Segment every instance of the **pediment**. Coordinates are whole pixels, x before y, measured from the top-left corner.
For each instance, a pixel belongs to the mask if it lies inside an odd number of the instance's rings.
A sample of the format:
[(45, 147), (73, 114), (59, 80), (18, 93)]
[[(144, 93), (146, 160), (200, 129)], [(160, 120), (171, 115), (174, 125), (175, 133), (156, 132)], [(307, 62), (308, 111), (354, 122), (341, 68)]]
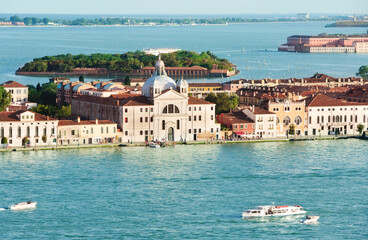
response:
[(160, 95), (154, 98), (154, 100), (179, 100), (188, 99), (188, 97), (177, 92), (178, 91), (172, 90), (168, 90), (166, 91)]

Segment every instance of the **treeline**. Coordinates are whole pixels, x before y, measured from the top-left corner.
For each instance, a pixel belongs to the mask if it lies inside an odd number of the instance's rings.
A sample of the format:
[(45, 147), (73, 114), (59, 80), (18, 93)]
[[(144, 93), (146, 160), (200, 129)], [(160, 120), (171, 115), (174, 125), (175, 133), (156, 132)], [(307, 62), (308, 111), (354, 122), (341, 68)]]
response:
[(65, 118), (71, 115), (71, 106), (69, 105), (60, 107), (56, 105), (57, 91), (57, 85), (52, 83), (48, 83), (42, 85), (38, 83), (36, 87), (32, 85), (27, 85), (29, 94), (29, 102), (35, 102), (39, 105), (30, 109), (30, 110), (44, 115), (49, 116), (60, 119)]
[(368, 27), (368, 21), (356, 21), (358, 22), (352, 21), (340, 21), (338, 22), (337, 22), (325, 25), (325, 27)]
[(193, 18), (195, 19), (187, 18), (137, 18), (114, 17), (90, 19), (84, 18), (79, 18), (70, 20), (62, 19), (57, 19), (51, 20), (47, 18), (43, 18), (27, 17), (23, 18), (23, 19), (16, 15), (14, 15), (8, 19), (4, 18), (0, 18), (0, 22), (24, 22), (27, 26), (38, 25), (47, 25), (51, 22), (56, 23), (62, 25), (79, 26), (98, 25), (147, 25), (151, 24), (162, 25), (170, 25), (174, 24), (178, 25), (201, 24), (216, 24), (239, 23), (271, 22), (288, 22), (307, 21), (333, 21), (346, 20), (350, 18), (343, 16), (338, 16), (310, 18), (307, 19), (303, 18), (292, 17), (276, 18), (248, 18), (234, 17), (212, 18)]
[[(24, 72), (70, 72), (75, 68), (105, 68), (110, 71), (129, 73), (134, 69), (140, 69), (141, 67), (154, 66), (157, 60), (157, 56), (146, 54), (141, 51), (135, 51), (122, 54), (105, 54), (97, 53), (89, 55), (80, 54), (76, 55), (66, 54), (54, 56), (46, 56), (41, 58), (37, 58), (32, 61), (27, 63), (17, 71)], [(232, 69), (232, 65), (228, 60), (220, 58), (208, 51), (200, 53), (201, 54), (191, 51), (184, 51), (183, 50), (172, 53), (160, 55), (166, 66), (173, 67), (182, 67), (201, 66), (211, 70), (213, 64), (217, 64), (220, 69)]]

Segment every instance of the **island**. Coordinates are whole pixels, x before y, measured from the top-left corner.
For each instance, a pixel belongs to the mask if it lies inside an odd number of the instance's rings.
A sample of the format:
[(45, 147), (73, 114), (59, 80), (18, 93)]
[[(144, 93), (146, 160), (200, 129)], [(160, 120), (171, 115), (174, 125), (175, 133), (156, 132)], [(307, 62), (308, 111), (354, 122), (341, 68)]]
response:
[(309, 21), (307, 22), (322, 21), (337, 21), (350, 19), (345, 16), (326, 16), (310, 17), (309, 14), (297, 14), (294, 16), (266, 17), (254, 17), (250, 18), (246, 17), (205, 17), (191, 18), (193, 17), (185, 18), (173, 18), (169, 17), (165, 18), (119, 17), (104, 17), (92, 19), (90, 18), (62, 19), (39, 18), (30, 16), (22, 18), (16, 15), (9, 17), (11, 18), (0, 17), (0, 27), (3, 26), (135, 26), (176, 25), (180, 26), (183, 25), (221, 25), (245, 23), (256, 23), (279, 22), (302, 22)]
[(346, 21), (339, 21), (329, 24), (325, 25), (325, 27), (357, 27), (368, 27), (368, 20), (364, 20), (356, 21), (352, 20), (348, 20)]
[(290, 52), (317, 53), (368, 53), (368, 34), (356, 34), (352, 35), (336, 34), (329, 34), (323, 33), (316, 36), (302, 35), (292, 35), (287, 38), (287, 43), (279, 46), (278, 49), (279, 51)]
[[(94, 76), (109, 77), (116, 76), (149, 77), (153, 74), (158, 56), (141, 51), (111, 54), (96, 53), (88, 55), (82, 54), (77, 55), (67, 54), (52, 56), (45, 56), (40, 58), (36, 58), (32, 61), (27, 63), (16, 71), (16, 75), (39, 76)], [(229, 77), (239, 73), (235, 65), (231, 63), (226, 59), (218, 57), (209, 51), (198, 53), (192, 51), (180, 50), (161, 54), (161, 58), (165, 62), (167, 74), (174, 77), (176, 76), (201, 77)]]

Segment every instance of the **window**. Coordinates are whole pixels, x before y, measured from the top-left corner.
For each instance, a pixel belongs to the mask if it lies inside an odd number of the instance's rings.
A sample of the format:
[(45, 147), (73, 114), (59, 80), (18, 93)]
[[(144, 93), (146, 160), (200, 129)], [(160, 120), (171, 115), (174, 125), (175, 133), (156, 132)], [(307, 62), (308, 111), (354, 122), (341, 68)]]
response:
[(201, 133), (201, 129), (199, 127), (198, 132)]
[(128, 118), (125, 118), (125, 123), (128, 123)]
[(291, 121), (289, 117), (287, 115), (283, 120), (283, 122), (285, 125), (289, 125)]
[(27, 135), (25, 136), (30, 137), (30, 128), (31, 127), (27, 126)]
[(125, 107), (125, 113), (129, 112), (128, 111), (127, 107), (126, 109)]
[(106, 127), (106, 133), (109, 133), (109, 129), (110, 128)]
[(148, 112), (148, 108), (145, 108), (145, 112)]
[(93, 134), (93, 128), (91, 126), (91, 134)]
[(140, 108), (140, 112), (143, 112), (143, 108)]
[(239, 125), (241, 130), (242, 128), (243, 130), (243, 125)]
[(199, 115), (198, 118), (199, 121), (201, 121), (201, 115)]
[(101, 129), (101, 133), (105, 132), (104, 131), (102, 126)]
[(211, 115), (211, 120), (213, 120), (213, 115)]
[(145, 117), (145, 122), (148, 122), (148, 117)]
[(189, 121), (191, 121), (191, 116), (189, 116)]
[(71, 130), (71, 135), (74, 136), (75, 134), (75, 130)]
[(199, 111), (201, 111), (201, 107), (199, 107)]
[(237, 125), (234, 125), (234, 129), (237, 129)]
[(211, 110), (213, 110), (213, 106), (212, 105)]
[(302, 118), (299, 116), (297, 116), (294, 121), (296, 125), (300, 125), (302, 122)]
[(38, 126), (36, 126), (35, 131), (35, 137), (38, 137), (39, 135), (39, 130)]
[(196, 111), (196, 107), (194, 107), (194, 111)]
[(165, 120), (162, 120), (162, 130), (165, 130)]
[(188, 133), (191, 134), (191, 129), (190, 130), (189, 128)]
[(191, 111), (191, 107), (189, 107), (189, 111)]
[(143, 120), (143, 117), (140, 117), (140, 121), (142, 124)]
[(194, 121), (198, 120), (197, 119), (195, 115), (194, 117)]
[(11, 133), (13, 133), (12, 128), (11, 126), (9, 129), (9, 137), (12, 137), (13, 134)]
[(177, 120), (177, 129), (180, 129), (180, 120)]
[(125, 135), (128, 136), (128, 131), (125, 131)]
[(143, 135), (143, 131), (141, 129), (140, 134), (141, 135)]
[(163, 111), (163, 113), (168, 113), (170, 114), (175, 113), (179, 113), (179, 108), (176, 106), (172, 104), (170, 104), (166, 106), (165, 107)]
[(151, 116), (150, 119), (151, 122), (153, 122), (153, 116)]
[(151, 129), (150, 134), (153, 135), (153, 130), (152, 131)]

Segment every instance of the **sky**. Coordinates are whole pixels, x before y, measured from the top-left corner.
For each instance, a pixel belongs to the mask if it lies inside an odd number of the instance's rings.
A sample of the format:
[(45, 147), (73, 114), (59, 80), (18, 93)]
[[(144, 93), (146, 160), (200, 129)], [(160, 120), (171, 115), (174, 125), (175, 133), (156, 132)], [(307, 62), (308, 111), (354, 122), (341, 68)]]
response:
[(26, 13), (41, 14), (127, 14), (137, 14), (142, 15), (146, 14), (155, 15), (163, 15), (184, 14), (195, 15), (206, 14), (210, 15), (229, 14), (261, 14), (284, 13), (302, 13), (307, 12), (311, 13), (350, 14), (368, 14), (368, 0), (13, 0), (0, 0), (0, 13), (15, 13), (22, 14)]

